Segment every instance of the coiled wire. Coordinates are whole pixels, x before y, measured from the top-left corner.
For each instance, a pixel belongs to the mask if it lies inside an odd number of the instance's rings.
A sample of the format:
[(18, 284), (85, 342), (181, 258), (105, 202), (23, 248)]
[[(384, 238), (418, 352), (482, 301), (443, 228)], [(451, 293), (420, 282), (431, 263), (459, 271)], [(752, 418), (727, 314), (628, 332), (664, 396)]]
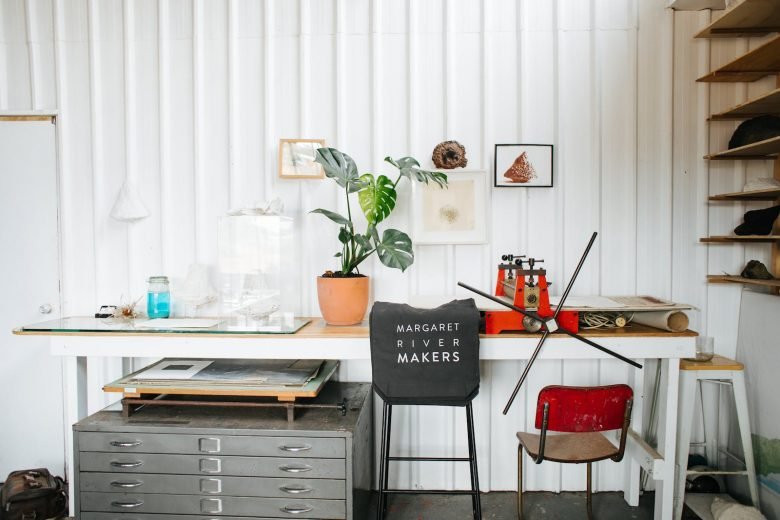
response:
[[(633, 319), (634, 313), (600, 312), (582, 312), (580, 315), (580, 328), (585, 329), (615, 328), (619, 328), (623, 326), (627, 326)], [(623, 318), (625, 321), (625, 325), (618, 325), (619, 318)]]

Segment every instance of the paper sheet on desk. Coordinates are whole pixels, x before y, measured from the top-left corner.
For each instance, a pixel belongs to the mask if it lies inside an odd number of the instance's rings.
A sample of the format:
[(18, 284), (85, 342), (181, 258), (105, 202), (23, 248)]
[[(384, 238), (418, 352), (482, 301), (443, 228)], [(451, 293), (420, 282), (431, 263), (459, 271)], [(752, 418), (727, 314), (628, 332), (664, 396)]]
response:
[[(647, 295), (632, 295), (630, 296), (569, 296), (565, 302), (565, 308), (587, 309), (612, 310), (629, 309), (633, 311), (638, 311), (668, 309), (689, 308), (689, 306), (674, 303), (674, 302)], [(550, 303), (554, 308), (560, 300), (560, 296), (550, 296)]]
[[(566, 299), (564, 307), (588, 308), (609, 309), (618, 309), (625, 308), (626, 305), (618, 302), (606, 297), (600, 296), (570, 296)], [(550, 296), (550, 305), (556, 307), (560, 300), (560, 296)]]
[(135, 327), (140, 328), (167, 329), (179, 329), (202, 328), (210, 328), (218, 325), (222, 321), (215, 319), (178, 318), (180, 319), (153, 319), (135, 323)]

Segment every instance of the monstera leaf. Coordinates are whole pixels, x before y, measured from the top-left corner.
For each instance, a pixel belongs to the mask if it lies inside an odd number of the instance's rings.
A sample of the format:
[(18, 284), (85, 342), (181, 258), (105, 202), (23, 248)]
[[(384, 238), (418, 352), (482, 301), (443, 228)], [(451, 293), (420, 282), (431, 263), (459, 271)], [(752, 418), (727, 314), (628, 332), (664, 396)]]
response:
[(414, 255), (412, 251), (412, 242), (408, 235), (400, 231), (393, 229), (386, 229), (383, 234), (381, 241), (377, 243), (377, 252), (381, 262), (387, 267), (400, 269), (403, 271), (413, 263), (414, 259)]
[(321, 208), (310, 211), (310, 213), (318, 213), (324, 215), (334, 222), (343, 226), (347, 226), (351, 227), (352, 223), (348, 219), (337, 213), (327, 210)]
[(398, 168), (401, 174), (411, 180), (415, 180), (426, 183), (433, 182), (443, 188), (447, 186), (447, 175), (440, 172), (434, 172), (421, 169), (418, 161), (411, 157), (406, 157), (396, 160), (388, 156), (385, 161)]
[(367, 173), (360, 177), (360, 181), (365, 185), (358, 193), (358, 197), (360, 205), (369, 223), (375, 225), (383, 220), (391, 213), (395, 206), (396, 202), (397, 194), (392, 181), (388, 177), (381, 175), (375, 179), (373, 175)]
[(359, 177), (357, 167), (354, 161), (349, 155), (345, 154), (334, 148), (319, 148), (316, 152), (317, 156), (314, 160), (323, 166), (326, 176), (335, 180), (342, 188), (346, 188), (350, 194), (358, 191), (364, 186)]

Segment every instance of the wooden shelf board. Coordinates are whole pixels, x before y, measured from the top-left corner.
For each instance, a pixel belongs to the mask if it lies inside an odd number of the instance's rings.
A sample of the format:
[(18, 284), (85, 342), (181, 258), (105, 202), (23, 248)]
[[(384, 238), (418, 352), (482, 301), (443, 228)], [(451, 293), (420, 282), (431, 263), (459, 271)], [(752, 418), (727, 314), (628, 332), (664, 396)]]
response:
[(774, 288), (780, 288), (780, 280), (776, 279), (772, 280), (762, 280), (750, 279), (739, 276), (719, 275), (708, 275), (708, 282), (713, 283), (736, 283)]
[(734, 37), (756, 36), (780, 31), (780, 4), (775, 0), (745, 0), (724, 13), (722, 16), (695, 35), (696, 38), (711, 38)]
[(733, 120), (744, 119), (764, 115), (780, 115), (780, 87), (759, 97), (736, 106), (726, 111), (712, 115), (709, 119), (714, 121), (723, 120)]
[(780, 152), (780, 135), (772, 138), (709, 155), (705, 156), (704, 159), (715, 160), (734, 160), (738, 159), (747, 160), (751, 160), (774, 159)]
[(777, 36), (763, 45), (696, 80), (700, 82), (750, 82), (755, 81), (767, 75), (780, 73), (780, 36)]
[(780, 197), (780, 187), (760, 190), (741, 192), (727, 193), (715, 195), (709, 197), (709, 201), (772, 201)]
[(747, 235), (743, 236), (732, 235), (728, 236), (713, 236), (701, 238), (699, 242), (708, 243), (718, 243), (741, 242), (765, 242), (769, 243), (773, 242), (780, 241), (780, 235)]

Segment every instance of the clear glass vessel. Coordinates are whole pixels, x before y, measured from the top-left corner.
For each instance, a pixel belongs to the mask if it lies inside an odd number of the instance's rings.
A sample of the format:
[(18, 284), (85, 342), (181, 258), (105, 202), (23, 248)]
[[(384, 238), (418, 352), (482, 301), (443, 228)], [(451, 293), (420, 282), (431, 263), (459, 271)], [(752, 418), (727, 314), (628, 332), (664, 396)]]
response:
[(293, 219), (281, 216), (258, 216), (243, 215), (222, 217), (219, 221), (219, 290), (222, 315), (238, 315), (254, 320), (296, 312), (299, 303), (294, 285), (296, 277), (292, 267), (295, 262), (293, 238)]
[(171, 302), (170, 295), (169, 281), (167, 276), (153, 276), (148, 279), (147, 306), (147, 314), (150, 319), (161, 318), (168, 318), (170, 315)]

